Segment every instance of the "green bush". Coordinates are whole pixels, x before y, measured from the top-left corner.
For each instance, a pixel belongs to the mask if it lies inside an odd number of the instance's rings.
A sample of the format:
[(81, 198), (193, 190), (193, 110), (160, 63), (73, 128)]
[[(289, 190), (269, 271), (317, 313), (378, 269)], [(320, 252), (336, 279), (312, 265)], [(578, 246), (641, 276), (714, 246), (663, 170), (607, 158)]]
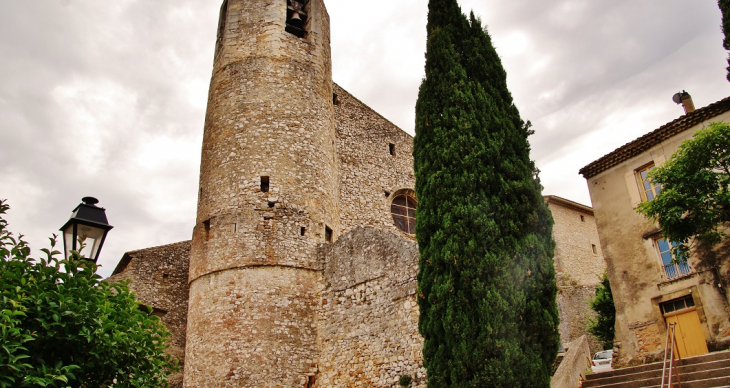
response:
[(168, 374), (178, 367), (164, 351), (169, 335), (159, 319), (140, 310), (133, 294), (125, 284), (103, 282), (95, 272), (98, 266), (75, 253), (67, 260), (58, 258), (60, 253), (54, 250), (55, 236), (51, 240), (51, 249), (41, 249), (46, 258), (36, 259), (30, 258), (31, 250), (21, 236), (15, 237), (8, 231), (8, 223), (3, 217), (9, 208), (5, 201), (0, 200), (0, 387), (165, 387)]
[(405, 387), (407, 387), (411, 385), (412, 381), (412, 377), (408, 375), (401, 375), (398, 382), (400, 386)]
[(590, 319), (588, 323), (587, 331), (595, 336), (601, 343), (604, 350), (612, 349), (613, 345), (615, 328), (615, 308), (609, 280), (605, 272), (600, 282), (596, 288), (596, 297), (590, 302), (590, 306), (597, 314), (596, 318)]

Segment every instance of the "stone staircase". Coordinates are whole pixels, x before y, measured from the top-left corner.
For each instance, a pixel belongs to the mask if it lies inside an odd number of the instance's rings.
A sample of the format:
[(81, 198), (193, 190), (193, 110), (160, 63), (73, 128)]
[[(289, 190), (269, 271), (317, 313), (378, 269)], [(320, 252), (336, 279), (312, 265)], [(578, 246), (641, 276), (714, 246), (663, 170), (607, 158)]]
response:
[[(724, 351), (683, 359), (678, 369), (682, 388), (703, 388), (730, 387), (730, 351)], [(662, 374), (662, 364), (661, 362), (588, 375), (582, 385), (583, 388), (596, 387), (609, 388), (660, 387)], [(673, 371), (672, 386), (677, 388), (676, 377)]]

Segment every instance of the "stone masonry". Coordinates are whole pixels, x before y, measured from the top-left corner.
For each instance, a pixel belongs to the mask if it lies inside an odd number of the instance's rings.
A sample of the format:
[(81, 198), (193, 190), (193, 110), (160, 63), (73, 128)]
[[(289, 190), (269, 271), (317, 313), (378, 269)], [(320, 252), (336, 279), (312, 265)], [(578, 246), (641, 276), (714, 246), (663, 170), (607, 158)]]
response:
[[(329, 18), (323, 0), (227, 0), (223, 2), (203, 139), (198, 210), (192, 241), (126, 254), (115, 273), (115, 278), (128, 278), (142, 303), (167, 311), (162, 320), (171, 328), (176, 355), (184, 364), (184, 387), (394, 387), (401, 376), (411, 376), (413, 387), (425, 387), (426, 378), (421, 355), (422, 339), (418, 332), (418, 309), (415, 297), (418, 251), (414, 236), (398, 228), (390, 208), (396, 198), (408, 197), (414, 201), (413, 138), (332, 82), (329, 40)], [(301, 35), (290, 33), (293, 16), (303, 17)], [(588, 274), (589, 270), (570, 263), (570, 270)], [(165, 294), (175, 294), (175, 308), (169, 306)], [(175, 290), (161, 287), (174, 278)], [(172, 386), (181, 386), (178, 375)]]
[(562, 343), (566, 345), (584, 335), (587, 337), (591, 352), (602, 350), (600, 343), (586, 329), (588, 320), (596, 316), (589, 304), (595, 296), (595, 289), (607, 268), (600, 249), (599, 237), (592, 208), (557, 196), (546, 196), (545, 199), (554, 219), (553, 236), (556, 243), (554, 262), (558, 284), (558, 305), (560, 317), (559, 329)]
[(182, 369), (184, 365), (184, 360), (188, 304), (188, 269), (190, 246), (190, 241), (178, 243), (136, 251), (127, 252), (117, 266), (109, 280), (114, 281), (128, 280), (139, 302), (146, 306), (154, 309), (152, 313), (158, 316), (171, 334), (168, 352), (180, 362), (181, 371), (172, 375), (169, 381), (172, 388), (182, 387)]

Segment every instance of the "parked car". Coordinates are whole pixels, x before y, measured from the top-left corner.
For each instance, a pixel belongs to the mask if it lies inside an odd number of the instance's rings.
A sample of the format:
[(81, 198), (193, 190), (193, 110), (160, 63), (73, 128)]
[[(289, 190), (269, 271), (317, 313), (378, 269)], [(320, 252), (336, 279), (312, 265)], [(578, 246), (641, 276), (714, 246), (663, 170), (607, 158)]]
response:
[(595, 353), (591, 362), (591, 368), (594, 373), (596, 373), (613, 370), (612, 369), (613, 350), (606, 350)]

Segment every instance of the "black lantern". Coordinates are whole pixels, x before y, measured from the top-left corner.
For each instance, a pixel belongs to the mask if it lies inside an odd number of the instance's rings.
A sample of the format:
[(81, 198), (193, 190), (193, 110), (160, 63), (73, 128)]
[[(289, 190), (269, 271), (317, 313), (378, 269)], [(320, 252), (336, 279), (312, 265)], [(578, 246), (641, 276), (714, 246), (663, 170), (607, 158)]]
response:
[[(109, 225), (105, 213), (105, 209), (97, 206), (98, 200), (92, 197), (84, 197), (81, 204), (74, 209), (71, 217), (65, 225), (60, 229), (63, 233), (64, 237), (64, 249), (66, 258), (70, 257), (72, 250), (76, 250), (87, 259), (96, 263), (108, 231), (114, 227)], [(86, 244), (82, 250), (80, 242)]]

